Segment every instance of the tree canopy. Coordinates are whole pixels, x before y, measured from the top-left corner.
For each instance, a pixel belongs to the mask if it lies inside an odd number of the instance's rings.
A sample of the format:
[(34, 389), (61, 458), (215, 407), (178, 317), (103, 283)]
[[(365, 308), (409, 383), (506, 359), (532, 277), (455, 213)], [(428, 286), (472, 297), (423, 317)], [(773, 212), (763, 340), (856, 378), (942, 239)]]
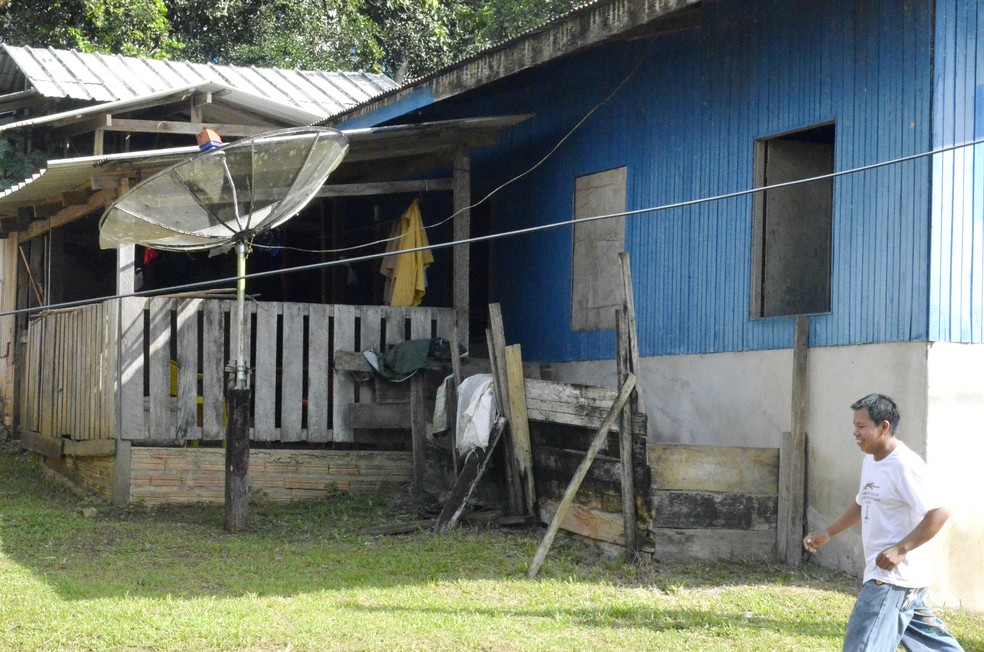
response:
[(460, 59), (516, 35), (575, 6), (582, 0), (53, 0), (45, 4), (0, 0), (0, 38), (8, 44), (73, 49), (82, 51), (229, 64), (305, 69), (381, 71), (399, 80), (425, 75)]

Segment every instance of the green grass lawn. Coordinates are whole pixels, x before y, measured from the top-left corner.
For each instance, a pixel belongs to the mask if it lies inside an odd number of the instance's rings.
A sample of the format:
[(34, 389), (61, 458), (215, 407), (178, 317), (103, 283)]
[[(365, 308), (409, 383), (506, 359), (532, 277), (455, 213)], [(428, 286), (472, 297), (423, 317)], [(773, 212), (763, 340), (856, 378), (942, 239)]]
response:
[[(46, 477), (32, 457), (11, 444), (0, 444), (0, 650), (157, 651), (161, 650), (497, 650), (837, 650), (857, 586), (856, 580), (809, 565), (796, 573), (763, 564), (666, 566), (650, 562), (627, 566), (572, 538), (559, 537), (536, 581), (524, 577), (543, 530), (521, 531), (469, 526), (437, 539), (428, 532), (380, 537), (360, 534), (360, 529), (413, 518), (404, 501), (388, 496), (337, 496), (315, 503), (253, 507), (249, 531), (238, 536), (224, 533), (222, 508), (114, 509), (96, 500), (77, 498)], [(980, 615), (948, 610), (944, 616), (967, 650), (984, 651), (984, 621)], [(83, 516), (82, 508), (96, 508), (95, 517)]]

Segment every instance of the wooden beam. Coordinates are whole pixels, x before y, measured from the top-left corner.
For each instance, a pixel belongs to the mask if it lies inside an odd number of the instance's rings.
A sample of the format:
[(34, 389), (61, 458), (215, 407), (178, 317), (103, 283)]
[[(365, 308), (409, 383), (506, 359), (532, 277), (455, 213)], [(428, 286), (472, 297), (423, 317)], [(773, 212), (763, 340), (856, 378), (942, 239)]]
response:
[(25, 449), (38, 453), (46, 457), (57, 458), (62, 457), (64, 441), (62, 438), (50, 437), (37, 432), (21, 430), (20, 436), (21, 446)]
[(796, 323), (793, 357), (792, 406), (792, 431), (783, 434), (780, 444), (779, 487), (779, 521), (777, 525), (777, 544), (780, 560), (790, 567), (797, 567), (801, 564), (803, 555), (802, 541), (804, 534), (806, 455), (807, 435), (806, 430), (808, 387), (807, 369), (808, 359), (809, 317), (799, 316)]
[[(470, 238), (470, 207), (471, 203), (470, 158), (460, 149), (454, 160), (453, 177), (453, 203), (454, 219), (453, 236), (455, 241), (460, 242)], [(458, 244), (453, 249), (453, 306), (456, 311), (460, 339), (468, 346), (469, 340), (469, 324), (470, 258), (470, 244)]]
[(40, 220), (32, 222), (19, 238), (23, 242), (43, 235), (54, 229), (58, 228), (88, 215), (94, 212), (104, 210), (107, 204), (117, 197), (118, 193), (116, 188), (108, 188), (90, 194), (84, 203), (76, 204), (63, 208), (46, 220)]
[(449, 178), (365, 183), (339, 184), (325, 185), (316, 193), (316, 197), (366, 196), (372, 195), (406, 193), (415, 193), (437, 191), (449, 191), (453, 189), (453, 179)]
[[(622, 411), (620, 417), (619, 447), (620, 461), (620, 486), (625, 548), (627, 553), (632, 554), (637, 550), (635, 492), (633, 469), (633, 434), (631, 425), (633, 413), (631, 400)], [(631, 372), (629, 333), (625, 309), (617, 309), (616, 314), (616, 362), (618, 382), (621, 386)]]
[(506, 421), (500, 416), (493, 425), (489, 438), (489, 443), (484, 449), (476, 448), (468, 452), (462, 465), (462, 469), (435, 525), (434, 533), (438, 534), (453, 529), (464, 512), (480, 481), (483, 476), (493, 452), (505, 429)]
[(524, 507), (520, 477), (512, 435), (513, 416), (510, 409), (509, 391), (506, 373), (506, 362), (505, 341), (500, 306), (495, 303), (489, 305), (489, 328), (486, 332), (496, 400), (499, 410), (509, 425), (509, 431), (505, 436), (506, 453), (505, 460), (508, 499), (511, 514), (522, 514)]
[(510, 418), (510, 429), (515, 465), (523, 497), (524, 514), (534, 515), (536, 499), (531, 442), (523, 372), (522, 356), (520, 344), (505, 347), (505, 369)]
[(70, 440), (64, 440), (63, 453), (66, 457), (70, 456), (75, 457), (104, 457), (116, 455), (116, 441), (113, 439), (93, 439), (80, 441)]
[(349, 405), (348, 424), (352, 429), (401, 429), (405, 430), (411, 428), (411, 412), (409, 403), (392, 403), (388, 404), (370, 403), (353, 403)]
[(147, 120), (111, 118), (101, 128), (106, 131), (121, 132), (195, 135), (203, 129), (211, 129), (221, 136), (236, 137), (246, 137), (270, 131), (269, 126), (174, 121), (168, 120)]
[(636, 378), (635, 374), (629, 374), (621, 388), (616, 399), (595, 435), (591, 444), (575, 473), (559, 505), (555, 514), (527, 572), (527, 578), (534, 578), (543, 563), (556, 535), (591, 464), (605, 443), (609, 432), (636, 386)]

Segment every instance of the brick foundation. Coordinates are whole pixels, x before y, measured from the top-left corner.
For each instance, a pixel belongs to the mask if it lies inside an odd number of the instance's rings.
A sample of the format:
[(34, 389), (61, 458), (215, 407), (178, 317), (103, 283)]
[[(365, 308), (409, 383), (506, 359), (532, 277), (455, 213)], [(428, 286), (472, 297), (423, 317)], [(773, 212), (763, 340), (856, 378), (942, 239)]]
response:
[[(255, 449), (250, 452), (250, 491), (255, 500), (281, 502), (321, 497), (335, 491), (371, 491), (412, 482), (413, 476), (411, 452), (304, 450), (285, 450)], [(172, 504), (201, 502), (220, 503), (224, 502), (224, 449), (213, 449), (132, 447), (130, 501), (151, 504)]]

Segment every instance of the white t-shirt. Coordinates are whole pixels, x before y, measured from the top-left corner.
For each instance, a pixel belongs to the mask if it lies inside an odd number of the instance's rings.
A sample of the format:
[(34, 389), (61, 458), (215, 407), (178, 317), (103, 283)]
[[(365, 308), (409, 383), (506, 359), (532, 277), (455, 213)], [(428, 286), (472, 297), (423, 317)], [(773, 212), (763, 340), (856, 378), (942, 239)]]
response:
[(928, 548), (925, 544), (909, 552), (901, 564), (889, 572), (876, 566), (875, 560), (880, 552), (896, 544), (909, 534), (929, 511), (943, 505), (932, 486), (926, 462), (899, 440), (897, 447), (881, 461), (876, 461), (872, 455), (865, 455), (862, 466), (860, 488), (855, 500), (861, 507), (862, 540), (866, 562), (863, 581), (878, 580), (905, 588), (923, 588), (930, 584), (932, 571)]

